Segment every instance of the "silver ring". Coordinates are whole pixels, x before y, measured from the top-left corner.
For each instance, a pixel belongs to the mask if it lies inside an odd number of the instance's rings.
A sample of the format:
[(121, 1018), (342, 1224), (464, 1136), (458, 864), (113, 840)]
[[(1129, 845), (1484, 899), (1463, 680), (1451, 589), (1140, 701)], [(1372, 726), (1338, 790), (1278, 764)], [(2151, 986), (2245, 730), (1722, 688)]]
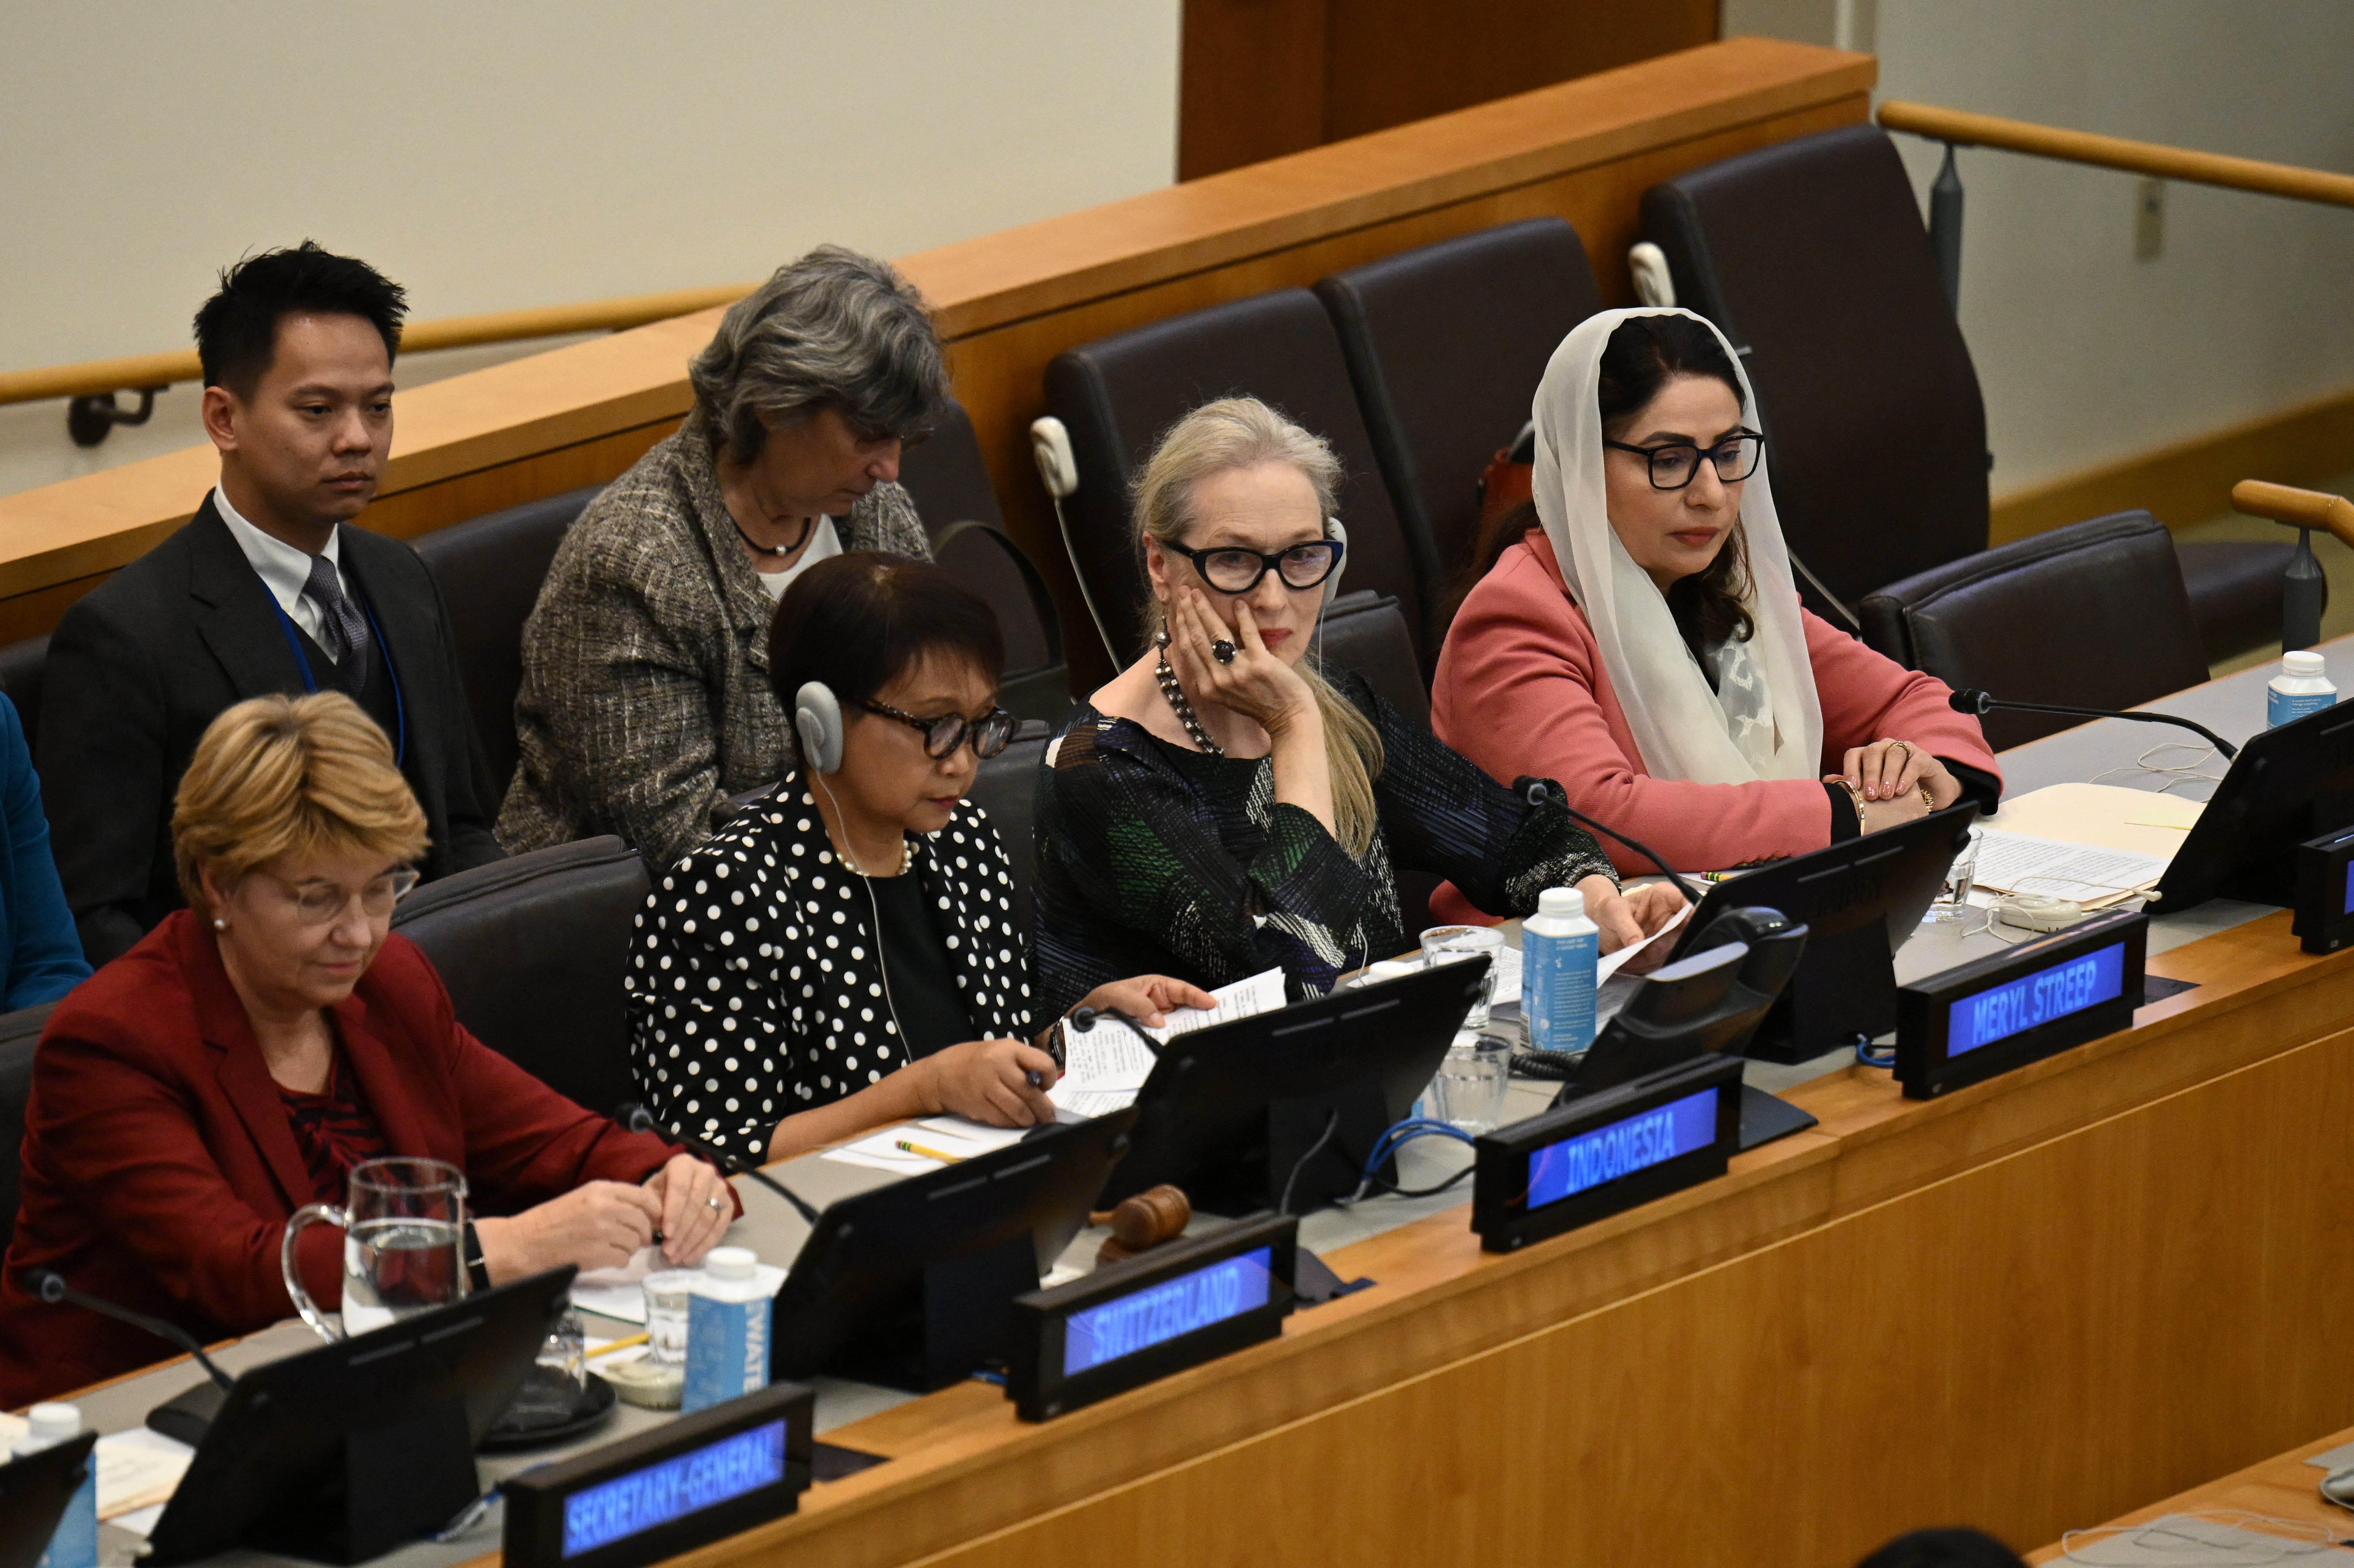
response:
[(1235, 659), (1238, 651), (1235, 643), (1225, 639), (1218, 639), (1212, 643), (1211, 652), (1214, 658), (1222, 664), (1231, 664)]
[(724, 1212), (726, 1206), (718, 1197), (714, 1196), (706, 1199), (707, 1205), (715, 1212)]

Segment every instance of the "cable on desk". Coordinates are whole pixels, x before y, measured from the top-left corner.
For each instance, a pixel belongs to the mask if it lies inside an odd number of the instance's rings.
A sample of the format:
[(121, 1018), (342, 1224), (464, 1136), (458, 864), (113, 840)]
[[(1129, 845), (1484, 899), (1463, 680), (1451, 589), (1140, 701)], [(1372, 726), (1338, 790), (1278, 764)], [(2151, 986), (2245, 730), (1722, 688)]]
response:
[(1405, 1198), (1419, 1198), (1441, 1194), (1474, 1171), (1477, 1164), (1463, 1168), (1435, 1186), (1420, 1189), (1403, 1188), (1379, 1176), (1379, 1167), (1406, 1143), (1422, 1137), (1443, 1136), (1470, 1145), (1475, 1141), (1472, 1136), (1448, 1123), (1426, 1118), (1408, 1118), (1385, 1129), (1363, 1165), (1359, 1187), (1347, 1198), (1340, 1201), (1341, 1206), (1350, 1207), (1365, 1199), (1374, 1189)]
[(1291, 1214), (1290, 1203), (1297, 1181), (1307, 1164), (1331, 1142), (1338, 1131), (1340, 1111), (1337, 1107), (1331, 1111), (1323, 1132), (1295, 1162), (1287, 1179), (1278, 1205), (1278, 1213)]

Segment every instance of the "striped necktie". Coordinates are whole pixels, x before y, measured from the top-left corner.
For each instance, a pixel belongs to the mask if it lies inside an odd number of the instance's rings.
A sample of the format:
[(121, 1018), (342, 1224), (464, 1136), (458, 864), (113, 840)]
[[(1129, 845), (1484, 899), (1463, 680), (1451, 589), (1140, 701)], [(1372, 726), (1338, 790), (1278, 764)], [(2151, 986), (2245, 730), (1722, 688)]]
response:
[(323, 555), (313, 556), (304, 592), (323, 611), (320, 645), (335, 662), (355, 697), (365, 687), (368, 629), (363, 617), (342, 589), (334, 564)]

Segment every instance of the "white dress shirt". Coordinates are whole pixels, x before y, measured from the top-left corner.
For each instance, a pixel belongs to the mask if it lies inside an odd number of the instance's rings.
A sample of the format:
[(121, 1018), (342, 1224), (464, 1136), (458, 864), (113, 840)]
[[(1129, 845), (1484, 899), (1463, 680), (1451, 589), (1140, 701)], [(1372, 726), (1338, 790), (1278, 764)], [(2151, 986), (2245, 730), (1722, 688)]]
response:
[(812, 528), (810, 539), (801, 554), (790, 567), (777, 572), (758, 571), (760, 584), (773, 600), (779, 601), (791, 582), (810, 567), (822, 560), (843, 553), (832, 518), (821, 516)]
[[(312, 568), (313, 556), (266, 533), (240, 515), (218, 486), (212, 493), (213, 503), (248, 561), (288, 616), (315, 642), (321, 642), (324, 611), (304, 593)], [(340, 527), (330, 534), (323, 554), (335, 569), (338, 585), (348, 598), (352, 593), (351, 584), (341, 574), (339, 554)]]

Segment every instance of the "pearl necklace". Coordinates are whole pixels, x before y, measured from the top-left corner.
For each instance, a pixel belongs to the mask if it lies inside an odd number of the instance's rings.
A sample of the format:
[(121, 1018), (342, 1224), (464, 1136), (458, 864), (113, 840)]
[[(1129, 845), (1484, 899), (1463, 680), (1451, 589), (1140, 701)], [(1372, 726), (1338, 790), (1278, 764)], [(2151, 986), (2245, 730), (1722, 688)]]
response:
[(1155, 645), (1161, 652), (1154, 673), (1164, 699), (1201, 752), (1222, 758), (1225, 751), (1209, 735), (1190, 702), (1165, 655), (1170, 635), (1164, 630), (1156, 635)]
[[(911, 870), (915, 854), (913, 839), (902, 836), (902, 854), (897, 874), (905, 875)], [(864, 877), (873, 880), (875, 875), (854, 863), (851, 868)]]

